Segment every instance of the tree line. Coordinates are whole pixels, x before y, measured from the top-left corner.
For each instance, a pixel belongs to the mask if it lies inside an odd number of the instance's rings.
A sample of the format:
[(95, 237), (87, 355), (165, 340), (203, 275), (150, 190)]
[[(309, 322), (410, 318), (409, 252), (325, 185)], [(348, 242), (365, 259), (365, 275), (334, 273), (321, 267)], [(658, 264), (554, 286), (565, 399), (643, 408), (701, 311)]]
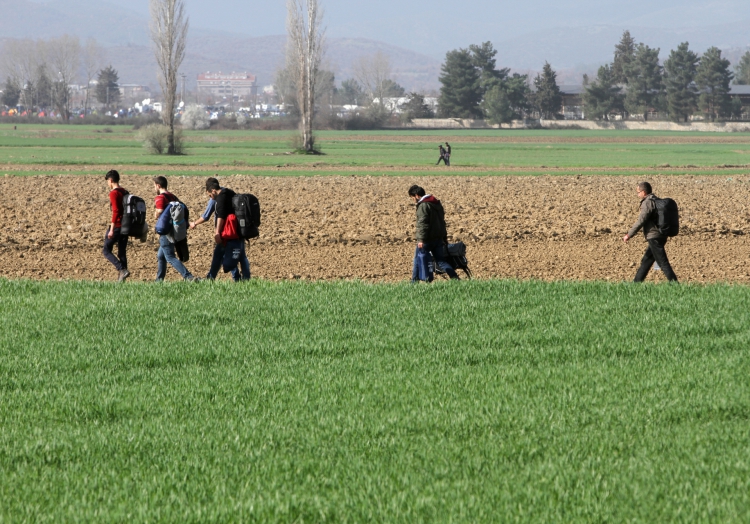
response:
[[(105, 54), (103, 49), (93, 38), (82, 44), (76, 36), (65, 35), (57, 38), (45, 39), (23, 39), (6, 41), (0, 51), (0, 66), (6, 79), (3, 87), (2, 102), (5, 106), (14, 107), (21, 104), (29, 111), (34, 112), (55, 109), (65, 121), (70, 117), (72, 100), (71, 85), (80, 82), (89, 86), (96, 77), (97, 83), (94, 95), (98, 102), (109, 105), (118, 103), (120, 99), (118, 72), (110, 66), (104, 68)], [(90, 91), (87, 87), (84, 102), (84, 112), (91, 105)]]
[[(609, 119), (614, 113), (626, 117), (637, 115), (645, 119), (652, 113), (666, 113), (671, 120), (686, 121), (699, 111), (709, 120), (739, 117), (743, 110), (740, 99), (729, 95), (732, 79), (737, 84), (750, 84), (750, 51), (744, 54), (733, 73), (729, 62), (718, 48), (712, 47), (700, 56), (689, 48), (688, 42), (681, 43), (662, 64), (659, 60), (660, 49), (637, 43), (626, 30), (615, 48), (613, 62), (599, 68), (596, 78), (590, 81), (584, 74), (582, 100), (583, 110), (587, 119)], [(467, 48), (449, 51), (441, 68), (438, 116), (450, 118), (483, 118), (494, 124), (506, 123), (535, 113), (544, 118), (554, 118), (562, 108), (562, 94), (556, 80), (556, 72), (545, 62), (542, 72), (530, 81), (528, 75), (511, 74), (509, 68), (496, 68), (496, 53), (490, 41)]]

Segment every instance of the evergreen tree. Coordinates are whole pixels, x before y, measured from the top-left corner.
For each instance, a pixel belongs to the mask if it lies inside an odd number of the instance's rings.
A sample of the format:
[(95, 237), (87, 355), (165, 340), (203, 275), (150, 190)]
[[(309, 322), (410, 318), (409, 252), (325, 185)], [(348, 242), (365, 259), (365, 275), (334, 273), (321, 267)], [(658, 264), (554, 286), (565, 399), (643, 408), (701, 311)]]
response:
[(98, 75), (98, 81), (96, 89), (96, 97), (98, 102), (102, 104), (108, 104), (108, 107), (119, 103), (120, 99), (119, 82), (119, 76), (116, 70), (110, 65), (110, 66), (100, 71)]
[(680, 44), (676, 50), (672, 50), (669, 57), (664, 63), (664, 77), (666, 89), (667, 108), (671, 118), (677, 121), (681, 120), (687, 122), (689, 117), (693, 114), (696, 108), (697, 92), (694, 82), (699, 58), (694, 52), (690, 51), (688, 41)]
[(2, 95), (2, 104), (11, 108), (15, 107), (18, 103), (21, 93), (21, 88), (18, 86), (17, 82), (8, 77), (5, 84)]
[(522, 75), (515, 72), (513, 75), (504, 79), (501, 84), (505, 92), (511, 107), (514, 113), (514, 118), (523, 118), (530, 109), (531, 90), (529, 86), (528, 75)]
[(426, 104), (424, 95), (414, 92), (408, 94), (409, 100), (400, 107), (406, 120), (410, 121), (416, 118), (430, 118), (434, 117), (434, 113), (430, 107)]
[(365, 94), (361, 85), (354, 79), (349, 79), (342, 82), (341, 87), (338, 91), (339, 102), (343, 105), (364, 105), (365, 99)]
[(382, 84), (381, 90), (384, 94), (385, 97), (390, 97), (397, 98), (404, 97), (407, 91), (400, 85), (394, 81), (390, 79), (385, 79)]
[(747, 51), (740, 59), (735, 71), (735, 76), (734, 83), (741, 85), (750, 85), (750, 51)]
[(496, 70), (496, 61), (495, 57), (497, 53), (491, 42), (487, 41), (480, 45), (471, 45), (469, 49), (472, 55), (472, 63), (479, 73), (480, 79), (480, 83), (483, 93), (490, 89), (508, 76), (509, 69), (505, 68), (500, 70)]
[(659, 64), (659, 48), (654, 49), (641, 43), (636, 49), (633, 59), (626, 68), (626, 76), (628, 86), (624, 104), (625, 109), (632, 114), (643, 114), (645, 121), (649, 110), (654, 109), (658, 110), (663, 108), (664, 90), (662, 68)]
[(744, 110), (740, 97), (736, 96), (732, 97), (730, 106), (731, 114), (732, 118), (739, 119), (742, 117)]
[(482, 114), (479, 106), (483, 94), (480, 82), (480, 76), (474, 65), (471, 52), (466, 49), (450, 50), (446, 55), (446, 59), (441, 69), (442, 73), (439, 78), (441, 85), (438, 111), (441, 117), (471, 118), (481, 118)]
[(613, 83), (620, 84), (628, 83), (627, 68), (634, 58), (636, 48), (634, 39), (631, 37), (630, 33), (627, 29), (623, 34), (620, 41), (615, 47), (614, 60), (611, 69), (612, 79)]
[(549, 63), (545, 62), (542, 74), (537, 76), (534, 80), (534, 84), (536, 91), (533, 96), (534, 104), (543, 118), (548, 119), (559, 112), (562, 106), (562, 96), (556, 81), (556, 73), (551, 67)]
[(733, 75), (730, 69), (730, 61), (722, 58), (720, 49), (711, 46), (706, 52), (701, 59), (696, 72), (695, 82), (700, 92), (699, 99), (699, 108), (707, 114), (710, 120), (731, 115), (731, 100), (729, 95), (730, 85)]
[(599, 68), (596, 80), (586, 87), (583, 97), (586, 115), (589, 118), (609, 120), (609, 114), (615, 111), (622, 111), (624, 97), (621, 93), (621, 87), (614, 84), (611, 66), (606, 65)]
[(490, 124), (504, 124), (513, 120), (514, 113), (506, 92), (499, 84), (489, 89), (484, 95), (484, 100), (482, 100), (482, 108), (484, 111), (484, 116)]
[(46, 67), (43, 65), (38, 68), (35, 82), (29, 87), (33, 92), (33, 98), (40, 110), (43, 109), (52, 107), (54, 102), (53, 95), (54, 86), (52, 81), (47, 73)]

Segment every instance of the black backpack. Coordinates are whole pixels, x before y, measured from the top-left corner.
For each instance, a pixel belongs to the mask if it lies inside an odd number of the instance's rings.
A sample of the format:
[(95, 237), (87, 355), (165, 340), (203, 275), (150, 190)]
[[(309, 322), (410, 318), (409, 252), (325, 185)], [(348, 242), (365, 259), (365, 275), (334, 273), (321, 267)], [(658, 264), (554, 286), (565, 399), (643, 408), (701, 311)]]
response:
[(146, 222), (146, 205), (144, 200), (137, 196), (130, 194), (123, 195), (123, 215), (121, 225), (121, 235), (135, 237), (141, 237), (143, 233), (143, 229)]
[(679, 212), (677, 204), (673, 199), (669, 198), (660, 199), (655, 197), (656, 219), (657, 228), (662, 235), (669, 237), (677, 236), (679, 232)]
[(240, 236), (244, 239), (255, 238), (259, 236), (259, 232), (258, 228), (261, 222), (261, 213), (258, 199), (253, 194), (237, 194), (232, 199), (232, 204), (238, 223)]

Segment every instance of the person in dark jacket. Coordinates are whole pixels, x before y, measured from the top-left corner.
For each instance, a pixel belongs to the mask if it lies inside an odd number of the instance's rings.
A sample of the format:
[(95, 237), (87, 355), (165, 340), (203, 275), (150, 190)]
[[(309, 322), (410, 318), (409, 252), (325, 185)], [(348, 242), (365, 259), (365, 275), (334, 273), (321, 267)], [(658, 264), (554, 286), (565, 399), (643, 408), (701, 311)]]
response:
[(449, 166), (451, 165), (450, 162), (451, 157), (452, 149), (449, 143), (445, 142), (445, 150), (444, 160), (446, 165)]
[(437, 165), (439, 165), (442, 160), (445, 164), (447, 167), (449, 164), (449, 158), (446, 158), (446, 151), (441, 144), (440, 146), (439, 144), (439, 152), (440, 156), (436, 164)]
[(642, 228), (648, 246), (635, 277), (634, 282), (643, 282), (656, 261), (667, 279), (671, 282), (677, 282), (678, 280), (670, 264), (665, 251), (665, 245), (668, 239), (657, 227), (657, 212), (655, 202), (657, 197), (653, 194), (651, 185), (647, 182), (640, 182), (637, 187), (638, 195), (641, 200), (639, 218), (622, 240), (626, 243)]
[(459, 279), (455, 270), (448, 261), (447, 242), (447, 231), (444, 216), (444, 209), (439, 200), (432, 195), (427, 195), (422, 187), (414, 185), (409, 188), (408, 193), (416, 204), (416, 213), (417, 217), (416, 228), (416, 237), (417, 245), (415, 253), (412, 276), (412, 282), (417, 281), (417, 255), (421, 249), (431, 252), (437, 266), (452, 279)]

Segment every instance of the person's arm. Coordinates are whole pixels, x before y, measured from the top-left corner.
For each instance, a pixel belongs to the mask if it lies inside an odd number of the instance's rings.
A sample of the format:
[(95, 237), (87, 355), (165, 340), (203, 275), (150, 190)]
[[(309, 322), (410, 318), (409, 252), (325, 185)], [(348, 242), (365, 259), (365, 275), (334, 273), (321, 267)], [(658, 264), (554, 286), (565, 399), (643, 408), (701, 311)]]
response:
[(195, 221), (190, 223), (190, 229), (193, 229), (199, 225), (207, 221), (202, 217), (199, 218), (199, 219)]
[(224, 224), (226, 220), (225, 218), (217, 218), (216, 225), (215, 234), (214, 236), (216, 244), (220, 244), (222, 243), (221, 234), (222, 229), (223, 231)]
[(639, 216), (636, 222), (626, 235), (628, 239), (633, 237), (644, 225), (649, 218), (651, 211), (651, 206), (648, 204), (651, 202), (643, 202), (641, 206)]
[(421, 248), (423, 247), (423, 243), (427, 235), (429, 228), (429, 218), (426, 205), (418, 205), (417, 210), (416, 237), (418, 243), (418, 247)]
[(119, 191), (110, 191), (109, 196), (111, 204), (112, 214), (111, 221), (107, 237), (111, 239), (114, 235), (115, 223), (117, 219), (119, 213), (121, 216), (121, 211), (122, 203), (119, 198)]

